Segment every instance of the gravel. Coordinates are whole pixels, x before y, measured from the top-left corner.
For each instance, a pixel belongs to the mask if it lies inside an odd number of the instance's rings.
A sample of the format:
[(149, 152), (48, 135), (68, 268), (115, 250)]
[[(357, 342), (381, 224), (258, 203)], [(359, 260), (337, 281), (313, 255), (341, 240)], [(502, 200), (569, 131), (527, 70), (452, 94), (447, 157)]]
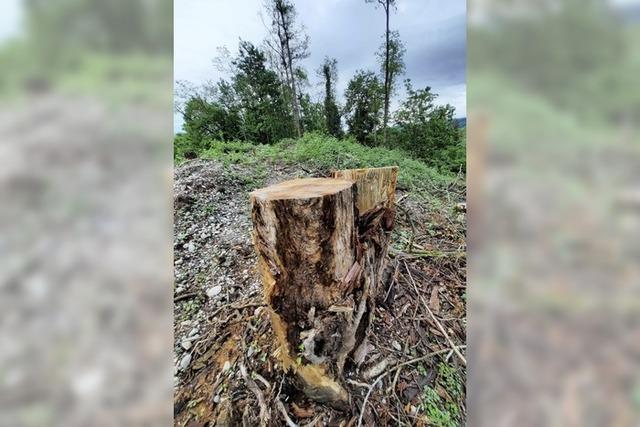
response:
[(270, 167), (270, 175), (263, 179), (257, 170), (249, 166), (231, 165), (226, 167), (217, 161), (197, 159), (176, 167), (174, 174), (174, 295), (194, 295), (190, 298), (182, 297), (174, 306), (174, 322), (175, 350), (179, 368), (183, 365), (185, 350), (182, 342), (197, 332), (200, 324), (206, 334), (207, 317), (220, 306), (239, 299), (258, 295), (262, 285), (256, 267), (257, 261), (251, 238), (251, 227), (249, 193), (260, 187), (300, 176), (300, 170), (286, 167)]

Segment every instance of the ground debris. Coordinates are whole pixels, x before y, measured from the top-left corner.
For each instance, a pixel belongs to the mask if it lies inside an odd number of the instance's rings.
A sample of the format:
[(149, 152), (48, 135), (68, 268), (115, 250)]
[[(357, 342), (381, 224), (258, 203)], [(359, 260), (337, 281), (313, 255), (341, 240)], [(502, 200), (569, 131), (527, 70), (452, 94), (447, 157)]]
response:
[[(356, 426), (360, 418), (363, 425), (430, 425), (429, 417), (439, 414), (459, 425), (465, 422), (465, 387), (466, 369), (451, 347), (452, 341), (458, 352), (465, 353), (466, 321), (465, 293), (466, 289), (465, 221), (458, 220), (461, 211), (455, 206), (465, 200), (443, 198), (440, 202), (449, 204), (435, 209), (421, 197), (399, 192), (396, 199), (408, 215), (398, 215), (393, 235), (391, 256), (368, 340), (345, 367), (346, 387), (351, 393), (351, 408), (341, 411), (309, 401), (298, 391), (295, 379), (282, 371), (275, 356), (275, 342), (267, 312), (263, 307), (262, 290), (252, 244), (248, 193), (256, 188), (293, 178), (320, 174), (316, 171), (277, 165), (267, 177), (251, 166), (223, 165), (216, 161), (192, 160), (176, 168), (174, 185), (175, 315), (174, 323), (176, 379), (174, 403), (175, 424), (181, 427), (192, 425), (260, 425), (268, 411), (270, 425), (324, 426), (329, 425)], [(438, 323), (444, 328), (449, 339), (441, 332)], [(260, 398), (266, 407), (261, 409)]]

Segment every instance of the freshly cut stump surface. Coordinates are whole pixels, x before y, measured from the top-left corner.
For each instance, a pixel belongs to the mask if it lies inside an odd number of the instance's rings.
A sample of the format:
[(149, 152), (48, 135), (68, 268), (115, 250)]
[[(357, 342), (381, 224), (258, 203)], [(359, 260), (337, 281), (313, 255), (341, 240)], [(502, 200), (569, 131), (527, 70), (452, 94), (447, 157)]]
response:
[[(295, 372), (303, 390), (310, 398), (339, 408), (347, 405), (348, 395), (341, 383), (342, 373), (348, 358), (365, 339), (373, 308), (372, 292), (378, 285), (381, 261), (375, 257), (386, 256), (386, 247), (394, 216), (389, 213), (388, 198), (364, 212), (358, 212), (358, 179), (314, 178), (293, 180), (255, 191), (251, 195), (254, 240), (264, 285), (264, 295), (279, 344), (279, 357), (285, 370)], [(393, 182), (393, 188), (375, 192), (387, 194), (395, 191), (395, 179), (388, 179), (387, 183)]]
[(395, 197), (398, 167), (384, 167), (382, 168), (373, 168), (342, 170), (333, 172), (334, 178), (346, 180), (355, 181), (357, 189), (357, 206), (361, 214), (380, 205), (384, 206), (387, 209), (394, 209)]

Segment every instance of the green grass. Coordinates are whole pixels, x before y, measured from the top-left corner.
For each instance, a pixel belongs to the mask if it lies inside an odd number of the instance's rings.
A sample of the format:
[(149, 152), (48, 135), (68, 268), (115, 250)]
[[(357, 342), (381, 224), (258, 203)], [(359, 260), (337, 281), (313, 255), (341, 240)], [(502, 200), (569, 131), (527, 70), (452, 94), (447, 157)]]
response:
[[(429, 424), (438, 427), (454, 427), (460, 425), (462, 418), (460, 410), (459, 401), (464, 398), (462, 386), (463, 382), (456, 370), (446, 363), (443, 362), (438, 365), (438, 374), (437, 383), (441, 392), (440, 394), (434, 387), (425, 387), (422, 397), (421, 409), (429, 419)], [(441, 394), (444, 394), (444, 398)]]
[(407, 153), (401, 150), (378, 147), (373, 148), (364, 146), (349, 139), (342, 140), (317, 134), (307, 134), (298, 140), (287, 139), (273, 145), (257, 145), (247, 142), (230, 142), (210, 141), (199, 144), (201, 148), (196, 150), (183, 134), (175, 138), (175, 161), (179, 164), (184, 161), (184, 153), (188, 150), (199, 152), (199, 158), (220, 160), (224, 165), (236, 164), (249, 165), (256, 168), (258, 176), (265, 176), (268, 164), (298, 165), (314, 173), (325, 174), (332, 170), (371, 167), (399, 166), (398, 188), (415, 192), (433, 194), (445, 188), (464, 186), (462, 179), (454, 175), (440, 172), (421, 161), (413, 158)]
[(125, 54), (103, 53), (84, 50), (67, 50), (59, 54), (55, 63), (50, 63), (34, 54), (28, 43), (16, 40), (0, 45), (0, 68), (7, 71), (0, 78), (0, 99), (5, 101), (20, 102), (27, 94), (27, 86), (35, 80), (44, 84), (51, 90), (66, 95), (95, 97), (115, 107), (125, 104), (132, 104), (155, 108), (166, 108), (172, 101), (171, 61), (160, 55), (153, 55), (142, 52)]
[(172, 86), (170, 78), (171, 63), (162, 57), (142, 54), (116, 55), (87, 54), (79, 56), (75, 66), (57, 77), (56, 82), (61, 91), (72, 94), (85, 95), (95, 95), (115, 105), (126, 103), (134, 103), (152, 107), (165, 107), (171, 103), (171, 97), (167, 95), (166, 89)]
[(482, 107), (482, 114), (486, 116), (490, 123), (490, 140), (493, 147), (500, 149), (504, 153), (511, 153), (521, 156), (525, 153), (543, 153), (543, 155), (575, 155), (576, 147), (599, 145), (612, 130), (595, 123), (586, 123), (569, 109), (564, 110), (554, 106), (543, 95), (522, 88), (505, 77), (496, 73), (480, 72), (470, 78), (469, 103), (477, 108)]

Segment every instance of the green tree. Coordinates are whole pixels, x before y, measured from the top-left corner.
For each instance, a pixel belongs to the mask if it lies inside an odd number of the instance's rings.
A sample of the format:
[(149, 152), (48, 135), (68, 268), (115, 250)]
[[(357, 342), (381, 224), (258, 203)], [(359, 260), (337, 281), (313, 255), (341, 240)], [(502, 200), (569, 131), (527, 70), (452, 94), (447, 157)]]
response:
[(303, 129), (301, 125), (300, 97), (297, 74), (298, 63), (303, 59), (309, 56), (309, 38), (304, 32), (304, 28), (296, 23), (297, 14), (293, 3), (288, 0), (266, 0), (265, 7), (271, 17), (270, 39), (265, 40), (267, 44), (275, 53), (288, 89), (287, 97), (291, 110), (294, 128), (298, 136), (302, 135)]
[(345, 106), (344, 110), (350, 134), (355, 137), (358, 142), (369, 145), (377, 145), (376, 132), (380, 124), (380, 119), (384, 96), (383, 87), (375, 73), (368, 71), (359, 70), (349, 82), (345, 94)]
[(431, 92), (431, 88), (419, 89), (413, 89), (410, 81), (406, 79), (405, 84), (407, 96), (396, 113), (395, 118), (397, 126), (397, 145), (434, 166), (454, 172), (465, 169), (465, 151), (463, 134), (454, 121), (455, 109), (450, 105), (438, 106), (433, 103), (438, 95)]
[(396, 83), (399, 76), (405, 73), (404, 55), (406, 51), (404, 44), (401, 39), (398, 31), (392, 31), (381, 45), (376, 55), (380, 64), (380, 69), (381, 73), (384, 77), (384, 95), (385, 93), (383, 120), (383, 142), (387, 143), (387, 132), (389, 121), (389, 99), (395, 94), (397, 87)]
[(281, 90), (280, 82), (276, 73), (265, 66), (266, 58), (263, 52), (250, 42), (240, 41), (239, 54), (234, 63), (238, 71), (233, 78), (233, 87), (242, 111), (243, 119), (243, 131), (247, 139), (260, 143), (271, 144), (283, 138), (292, 136), (291, 116), (287, 108), (286, 102)]
[(368, 3), (376, 3), (383, 8), (385, 15), (385, 41), (383, 45), (383, 59), (382, 64), (384, 79), (383, 96), (384, 94), (384, 114), (383, 118), (384, 136), (384, 141), (386, 144), (387, 129), (389, 113), (389, 106), (392, 84), (392, 75), (391, 70), (392, 64), (391, 55), (392, 51), (390, 25), (390, 8), (396, 6), (396, 0), (364, 0)]
[(196, 145), (200, 149), (206, 148), (207, 140), (221, 140), (226, 141), (238, 139), (241, 133), (241, 120), (238, 114), (228, 110), (225, 106), (217, 102), (209, 102), (200, 98), (193, 98), (187, 101), (183, 117), (185, 121), (185, 130), (188, 136)]
[(222, 80), (214, 84), (209, 82), (197, 87), (187, 82), (181, 81), (176, 82), (175, 105), (176, 111), (182, 114), (185, 121), (185, 138), (190, 140), (196, 152), (206, 148), (209, 140), (242, 140), (268, 144), (276, 142), (280, 139), (293, 136), (293, 127), (283, 92), (281, 82), (276, 73), (265, 66), (265, 53), (249, 42), (240, 41), (238, 56), (229, 59), (230, 64), (227, 68), (233, 74), (230, 82)]
[(302, 116), (302, 125), (306, 132), (325, 132), (325, 124), (324, 109), (322, 103), (318, 102), (314, 102), (308, 94), (303, 94), (300, 101)]
[(326, 57), (320, 69), (320, 73), (324, 81), (325, 90), (324, 109), (326, 131), (330, 134), (338, 138), (342, 137), (342, 132), (339, 108), (335, 99), (335, 87), (337, 80), (337, 59)]

